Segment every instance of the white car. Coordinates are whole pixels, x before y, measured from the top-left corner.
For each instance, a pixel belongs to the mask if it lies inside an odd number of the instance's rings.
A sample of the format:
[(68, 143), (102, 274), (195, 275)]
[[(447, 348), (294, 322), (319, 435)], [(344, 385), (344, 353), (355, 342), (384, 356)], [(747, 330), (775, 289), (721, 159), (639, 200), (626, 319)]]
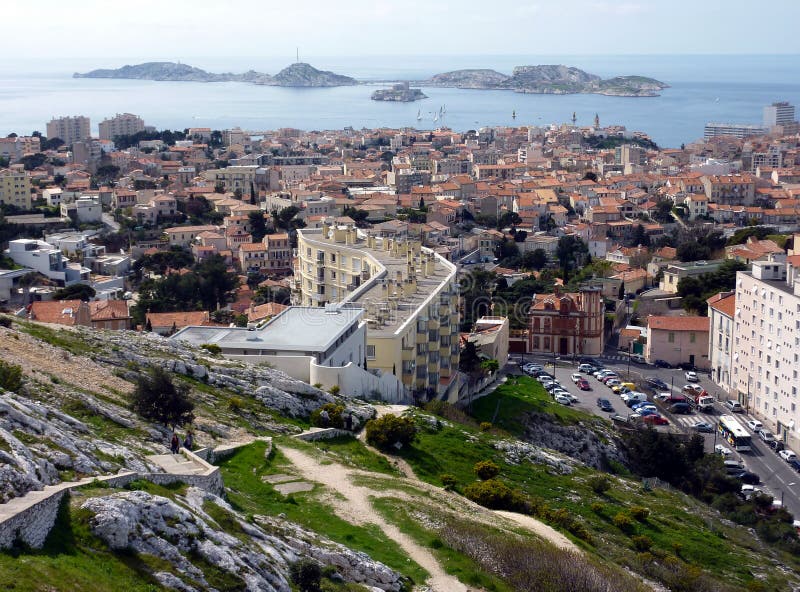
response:
[(612, 387), (621, 385), (623, 383), (617, 378), (613, 378), (611, 379), (610, 379), (605, 383), (607, 387), (611, 388)]
[(571, 376), (571, 378), (574, 383), (578, 383), (579, 381), (583, 379), (583, 376), (579, 373), (573, 373)]
[(578, 368), (579, 371), (585, 373), (590, 373), (594, 372), (595, 367), (589, 364), (581, 364)]
[(724, 457), (726, 457), (732, 454), (732, 451), (728, 448), (720, 444), (716, 444), (714, 448), (715, 449), (715, 453), (722, 455)]
[(763, 425), (760, 421), (754, 420), (747, 420), (746, 425), (754, 432), (759, 432), (763, 429)]
[(615, 374), (617, 373), (611, 370), (605, 369), (604, 370), (600, 370), (594, 373), (593, 376), (599, 379), (604, 376), (610, 374)]
[(571, 404), (571, 399), (563, 395), (556, 395), (555, 399), (554, 397), (555, 402), (556, 402), (563, 405), (568, 406)]
[(637, 363), (644, 364), (647, 362), (646, 361), (643, 355), (639, 354), (632, 354), (630, 357), (631, 361)]
[(700, 393), (704, 390), (703, 387), (698, 384), (687, 384), (682, 387), (684, 391), (688, 389)]
[(792, 451), (788, 449), (784, 449), (779, 452), (780, 457), (786, 461), (789, 462), (789, 461), (797, 459), (797, 455)]
[(699, 382), (699, 379), (696, 372), (692, 371), (688, 371), (686, 372), (685, 373), (685, 377), (687, 381), (692, 382)]

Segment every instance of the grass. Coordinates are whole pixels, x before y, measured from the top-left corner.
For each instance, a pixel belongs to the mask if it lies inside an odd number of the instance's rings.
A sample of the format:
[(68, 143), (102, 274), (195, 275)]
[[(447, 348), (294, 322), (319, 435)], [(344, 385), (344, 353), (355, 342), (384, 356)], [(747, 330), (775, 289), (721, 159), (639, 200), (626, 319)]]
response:
[(76, 333), (65, 329), (54, 329), (33, 323), (21, 321), (17, 321), (19, 329), (33, 337), (41, 340), (54, 346), (65, 350), (75, 355), (86, 355), (95, 351), (93, 347), (87, 343), (85, 336)]
[(262, 481), (263, 476), (291, 471), (291, 465), (279, 451), (274, 451), (270, 459), (263, 458), (266, 447), (263, 442), (256, 442), (239, 450), (220, 465), (227, 491), (227, 497), (234, 508), (246, 514), (260, 514), (275, 516), (282, 513), (290, 520), (300, 524), (350, 548), (364, 552), (417, 582), (423, 582), (428, 576), (427, 572), (414, 562), (409, 561), (404, 551), (375, 526), (355, 526), (337, 516), (330, 506), (318, 499), (319, 490), (285, 496), (276, 491), (270, 484)]
[(472, 403), (471, 414), (478, 422), (488, 422), (516, 436), (520, 436), (524, 431), (526, 417), (530, 413), (544, 413), (552, 416), (554, 420), (564, 425), (571, 425), (583, 421), (597, 421), (596, 417), (584, 412), (554, 402), (548, 392), (536, 381), (526, 376), (514, 377), (509, 376), (507, 381), (490, 394), (483, 397)]
[(399, 476), (400, 472), (384, 457), (367, 448), (364, 444), (352, 436), (341, 436), (331, 439), (318, 441), (315, 447), (327, 454), (333, 454), (341, 464), (363, 470), (390, 475)]

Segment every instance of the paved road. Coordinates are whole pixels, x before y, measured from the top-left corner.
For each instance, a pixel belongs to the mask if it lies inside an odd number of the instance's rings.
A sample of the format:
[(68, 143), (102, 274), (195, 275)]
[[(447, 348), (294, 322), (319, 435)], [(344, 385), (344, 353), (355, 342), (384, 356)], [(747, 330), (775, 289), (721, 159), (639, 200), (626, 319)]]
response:
[[(800, 475), (745, 426), (752, 435), (752, 451), (748, 453), (733, 453), (732, 457), (742, 462), (748, 470), (758, 474), (762, 481), (760, 487), (777, 499), (783, 498), (784, 506), (800, 520)], [(614, 414), (601, 411), (596, 404), (597, 397), (607, 398), (614, 407), (615, 413), (625, 416), (631, 412), (620, 398), (607, 387), (593, 377), (587, 378), (593, 390), (581, 392), (569, 377), (577, 371), (577, 365), (573, 365), (571, 359), (556, 359), (556, 379), (580, 400), (575, 407), (607, 419)], [(683, 371), (676, 369), (663, 369), (645, 364), (631, 363), (629, 376), (627, 358), (620, 355), (618, 359), (601, 358), (605, 367), (616, 370), (622, 377), (630, 376), (638, 384), (644, 376), (654, 376), (669, 384), (674, 392), (679, 393), (687, 382)], [(662, 413), (670, 422), (670, 426), (658, 426), (659, 431), (696, 433), (691, 427), (701, 422), (708, 422), (715, 426), (720, 415), (727, 414), (722, 405), (718, 402), (711, 413), (694, 412), (688, 415), (674, 415), (662, 409)], [(707, 375), (699, 374), (701, 385), (718, 401), (724, 401), (728, 397)], [(534, 361), (544, 365), (547, 372), (553, 373), (553, 358), (525, 356), (525, 362)], [(716, 442), (731, 448), (726, 442), (718, 442), (716, 433), (704, 435), (707, 452), (713, 452)], [(739, 418), (743, 426), (749, 415), (742, 413)]]

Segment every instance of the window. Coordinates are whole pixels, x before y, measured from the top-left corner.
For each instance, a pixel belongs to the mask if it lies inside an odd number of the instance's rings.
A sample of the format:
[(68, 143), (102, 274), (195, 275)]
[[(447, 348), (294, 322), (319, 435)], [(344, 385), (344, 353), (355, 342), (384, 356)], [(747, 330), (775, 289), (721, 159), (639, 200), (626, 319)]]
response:
[(549, 348), (550, 350), (550, 338), (548, 337), (544, 337), (543, 339), (544, 345), (544, 349), (548, 350)]
[(695, 343), (696, 341), (696, 335), (694, 332), (690, 332), (690, 343)]
[(535, 336), (533, 339), (533, 349), (538, 350), (540, 347), (540, 341), (538, 336)]
[(375, 349), (375, 345), (367, 345), (366, 348), (366, 357), (369, 359), (375, 359), (376, 354)]
[(668, 335), (668, 342), (670, 343), (674, 343), (675, 341), (675, 333), (673, 332), (669, 332)]

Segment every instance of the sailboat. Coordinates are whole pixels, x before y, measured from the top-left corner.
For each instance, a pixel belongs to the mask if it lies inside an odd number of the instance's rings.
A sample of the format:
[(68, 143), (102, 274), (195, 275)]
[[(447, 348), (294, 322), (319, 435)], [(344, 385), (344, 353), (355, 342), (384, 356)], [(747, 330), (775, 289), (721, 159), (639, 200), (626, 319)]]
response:
[(421, 110), (418, 110), (417, 118), (417, 122), (418, 121), (422, 120)]
[(512, 118), (515, 119), (516, 119), (516, 111), (514, 110), (512, 110)]

